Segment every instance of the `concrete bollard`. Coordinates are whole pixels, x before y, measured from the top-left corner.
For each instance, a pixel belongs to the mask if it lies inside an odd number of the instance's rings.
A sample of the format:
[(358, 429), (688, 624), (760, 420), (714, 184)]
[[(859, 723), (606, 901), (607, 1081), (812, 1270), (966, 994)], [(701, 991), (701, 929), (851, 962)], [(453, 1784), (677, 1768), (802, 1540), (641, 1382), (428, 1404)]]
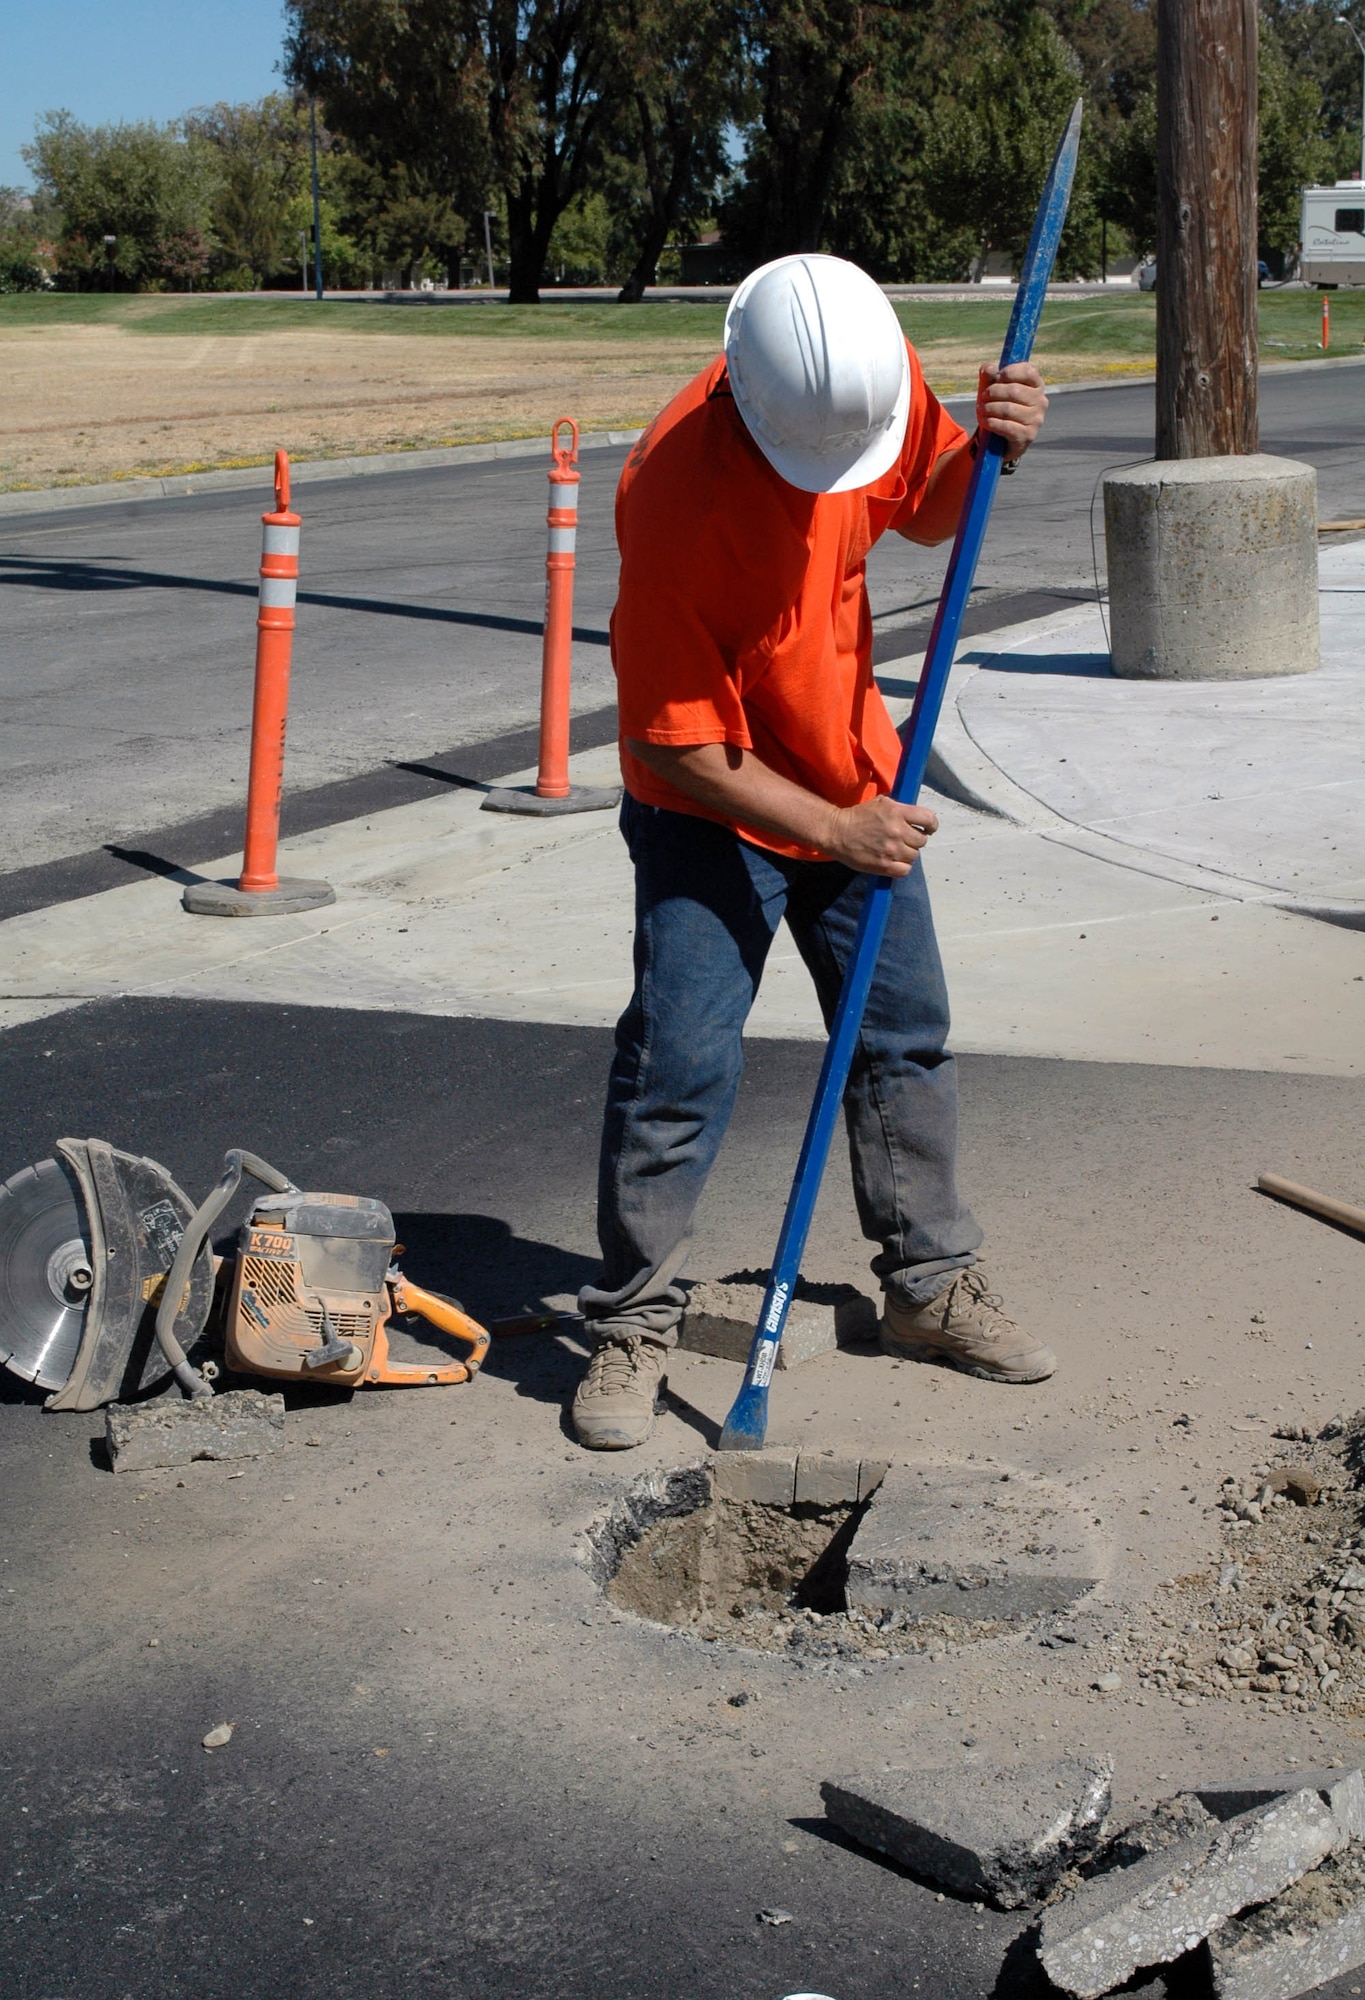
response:
[(1316, 474), (1314, 468), (1285, 458), (1258, 454), (1153, 462), (1106, 475), (1104, 489), (1113, 672), (1120, 677), (1164, 679), (1256, 678), (1310, 671), (1319, 665)]

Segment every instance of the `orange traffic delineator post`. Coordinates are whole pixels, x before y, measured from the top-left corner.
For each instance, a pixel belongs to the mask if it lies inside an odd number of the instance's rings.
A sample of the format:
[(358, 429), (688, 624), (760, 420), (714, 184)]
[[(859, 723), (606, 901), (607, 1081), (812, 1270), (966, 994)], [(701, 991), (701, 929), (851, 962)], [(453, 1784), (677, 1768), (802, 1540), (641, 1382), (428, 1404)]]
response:
[[(579, 474), (576, 470), (580, 430), (574, 418), (560, 417), (552, 427), (545, 618), (543, 641), (538, 777), (534, 787), (494, 788), (484, 798), (482, 810), (538, 815), (555, 815), (609, 809), (620, 803), (621, 789), (572, 786), (569, 771), (571, 656)], [(561, 446), (558, 434), (567, 426), (572, 442)]]
[(1324, 294), (1321, 299), (1321, 350), (1325, 353), (1330, 350), (1330, 305), (1329, 298)]
[(290, 477), (288, 453), (278, 450), (275, 459), (275, 508), (263, 515), (252, 732), (242, 873), (236, 883), (206, 881), (189, 884), (182, 897), (182, 905), (190, 913), (241, 916), (294, 913), (334, 903), (335, 891), (323, 881), (278, 877), (277, 856), (299, 560), (300, 516), (290, 510)]

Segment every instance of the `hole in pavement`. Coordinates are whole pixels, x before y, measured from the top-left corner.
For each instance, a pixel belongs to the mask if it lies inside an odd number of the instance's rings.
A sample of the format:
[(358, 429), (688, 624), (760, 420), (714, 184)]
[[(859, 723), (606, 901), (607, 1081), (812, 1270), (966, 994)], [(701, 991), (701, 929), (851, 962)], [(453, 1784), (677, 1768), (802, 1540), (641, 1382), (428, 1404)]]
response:
[(846, 1607), (847, 1554), (872, 1496), (859, 1503), (766, 1505), (714, 1495), (708, 1468), (702, 1465), (646, 1474), (622, 1492), (608, 1517), (590, 1530), (588, 1564), (608, 1601), (620, 1609), (706, 1641), (815, 1660), (881, 1660), (899, 1654), (947, 1650), (1019, 1629), (1017, 1622), (890, 1609), (866, 1612)]

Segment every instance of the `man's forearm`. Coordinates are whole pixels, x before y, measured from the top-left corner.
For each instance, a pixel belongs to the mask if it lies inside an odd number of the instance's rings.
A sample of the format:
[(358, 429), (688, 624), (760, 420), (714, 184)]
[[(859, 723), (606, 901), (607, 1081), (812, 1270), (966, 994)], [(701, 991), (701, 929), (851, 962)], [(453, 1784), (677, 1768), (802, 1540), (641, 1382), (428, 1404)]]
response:
[(958, 447), (943, 454), (932, 467), (923, 499), (908, 526), (900, 530), (903, 538), (924, 546), (934, 546), (950, 538), (956, 532), (971, 475), (973, 461), (970, 439), (963, 439)]
[(883, 794), (853, 806), (837, 807), (773, 770), (751, 751), (719, 743), (664, 747), (628, 738), (629, 753), (689, 798), (726, 818), (813, 849), (857, 871), (897, 877), (907, 873), (938, 821), (929, 807), (902, 805)]
[(838, 808), (767, 766), (755, 753), (723, 742), (675, 747), (630, 740), (626, 746), (634, 757), (694, 801), (730, 818), (826, 853)]

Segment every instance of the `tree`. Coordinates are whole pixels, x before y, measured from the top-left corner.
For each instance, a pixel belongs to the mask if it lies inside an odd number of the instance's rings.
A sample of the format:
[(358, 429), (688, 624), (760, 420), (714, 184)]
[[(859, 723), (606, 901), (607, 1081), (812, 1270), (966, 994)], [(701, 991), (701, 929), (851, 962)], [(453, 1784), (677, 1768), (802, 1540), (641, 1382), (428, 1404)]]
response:
[(914, 20), (924, 9), (913, 2), (900, 8), (847, 0), (740, 0), (740, 33), (752, 106), (742, 177), (723, 214), (725, 236), (752, 264), (822, 246), (831, 199), (854, 121), (856, 93), (884, 55), (886, 32)]
[(431, 255), (457, 265), (467, 232), (465, 219), (485, 207), (492, 161), (488, 119), (488, 71), (483, 33), (484, 0), (288, 0), (287, 72), (297, 90), (317, 98), (328, 132), (345, 143), (347, 162), (337, 161), (336, 201), (347, 213), (351, 231), (376, 256), (405, 268)]
[(1331, 149), (1331, 163), (1320, 170), (1324, 180), (1358, 174), (1361, 154), (1361, 59), (1357, 45), (1339, 19), (1343, 14), (1353, 19), (1357, 31), (1365, 37), (1365, 6), (1355, 0), (1262, 0), (1262, 40), (1272, 40), (1291, 77), (1311, 91), (1315, 100), (1314, 124)]
[(50, 284), (50, 272), (54, 257), (53, 237), (59, 225), (50, 212), (50, 200), (38, 199), (15, 187), (0, 186), (0, 294), (43, 290)]
[(1312, 75), (1292, 66), (1272, 24), (1263, 22), (1259, 42), (1259, 136), (1258, 169), (1259, 200), (1258, 231), (1260, 252), (1280, 258), (1296, 249), (1299, 240), (1302, 187), (1334, 177), (1334, 147), (1329, 130), (1330, 112)]
[(149, 122), (82, 127), (69, 112), (60, 111), (41, 118), (33, 142), (21, 149), (42, 193), (61, 211), (61, 275), (78, 284), (110, 283), (125, 289), (150, 283), (191, 282), (207, 253), (215, 178), (214, 163), (203, 143), (186, 137), (179, 125), (159, 126)]
[[(1013, 31), (982, 22), (970, 71), (936, 107), (925, 162), (927, 196), (937, 217), (971, 234), (981, 270), (990, 251), (1008, 252), (1017, 262), (1026, 247), (1037, 201), (1062, 128), (1083, 86), (1079, 62), (1050, 20), (1042, 11), (1030, 11)], [(1088, 261), (1086, 241), (1094, 214), (1086, 161), (1078, 171), (1059, 257), (1059, 273)]]
[(606, 109), (603, 84), (609, 69), (611, 26), (606, 0), (487, 0), (484, 12), (489, 122), (494, 173), (503, 191), (509, 247), (509, 302), (536, 303), (555, 223), (576, 198), (587, 191), (600, 162)]
[(297, 264), (297, 253), (288, 233), (287, 214), (291, 203), (305, 186), (307, 167), (307, 122), (291, 98), (277, 93), (252, 104), (220, 104), (191, 113), (184, 123), (187, 134), (209, 148), (216, 162), (216, 185), (212, 210), (212, 224), (222, 267), (249, 273), (252, 285), (262, 286), (270, 276)]
[(617, 116), (608, 147), (619, 172), (605, 187), (622, 235), (634, 249), (633, 265), (619, 296), (622, 302), (637, 302), (655, 281), (659, 257), (680, 222), (710, 209), (723, 165), (723, 136), (727, 115), (736, 103), (739, 59), (738, 9), (727, 0), (617, 0), (609, 45), (610, 93)]

